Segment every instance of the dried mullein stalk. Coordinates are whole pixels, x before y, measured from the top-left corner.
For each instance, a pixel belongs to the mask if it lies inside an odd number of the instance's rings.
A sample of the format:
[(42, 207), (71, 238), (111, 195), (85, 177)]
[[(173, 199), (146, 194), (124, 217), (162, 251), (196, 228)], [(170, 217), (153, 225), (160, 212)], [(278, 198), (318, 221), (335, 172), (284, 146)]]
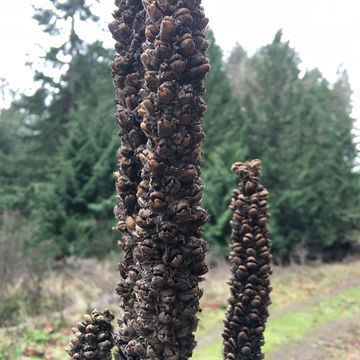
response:
[(135, 222), (139, 209), (136, 195), (141, 179), (140, 175), (142, 164), (138, 155), (144, 150), (147, 139), (140, 127), (141, 119), (139, 113), (139, 104), (143, 101), (142, 90), (145, 70), (140, 60), (142, 52), (142, 44), (145, 40), (145, 12), (141, 0), (117, 0), (115, 4), (118, 8), (113, 14), (115, 20), (108, 26), (116, 42), (115, 47), (117, 55), (111, 65), (113, 78), (116, 92), (117, 116), (121, 141), (121, 146), (118, 152), (118, 158), (119, 170), (115, 173), (118, 205), (113, 209), (118, 223), (115, 228), (122, 232), (122, 238), (119, 243), (124, 253), (124, 257), (119, 265), (121, 280), (116, 289), (121, 298), (121, 305), (122, 312), (119, 322), (121, 335), (117, 339), (117, 345), (120, 351), (124, 351), (124, 347), (136, 336), (131, 324), (137, 316), (134, 308), (135, 294), (134, 290), (135, 282), (138, 278), (138, 273), (133, 261), (133, 251), (139, 240), (139, 228)]
[(184, 360), (190, 358), (195, 344), (193, 333), (196, 329), (198, 321), (196, 314), (199, 310), (199, 299), (202, 293), (198, 285), (207, 269), (204, 259), (207, 246), (201, 236), (201, 229), (208, 219), (207, 213), (200, 207), (203, 187), (200, 178), (200, 145), (204, 137), (201, 127), (201, 119), (206, 107), (201, 97), (204, 92), (203, 80), (209, 69), (206, 53), (207, 43), (204, 38), (203, 31), (207, 23), (199, 0), (156, 1), (144, 0), (143, 4), (147, 14), (145, 33), (146, 37), (141, 58), (145, 71), (143, 93), (144, 98), (137, 112), (142, 117), (141, 128), (147, 138), (146, 148), (139, 156), (143, 166), (137, 193), (137, 202), (140, 207), (134, 226), (140, 228), (139, 235), (141, 240), (133, 250), (133, 259), (137, 276), (135, 284), (136, 293), (135, 310), (138, 318), (130, 323), (137, 336), (126, 345), (125, 352), (129, 359), (159, 359)]
[(271, 244), (267, 225), (268, 215), (268, 191), (259, 183), (261, 175), (261, 160), (254, 160), (250, 162), (238, 162), (233, 164), (232, 169), (240, 178), (239, 188), (234, 190), (230, 207), (233, 213), (232, 226), (232, 237), (231, 250), (229, 258), (231, 265), (232, 276), (229, 283), (231, 293), (228, 299), (229, 304), (226, 315), (225, 326), (223, 334), (224, 341), (223, 354), (225, 360), (255, 360), (262, 359), (261, 347), (264, 343), (263, 333), (265, 328), (265, 323), (268, 317), (268, 307), (270, 303), (269, 294), (271, 290), (270, 283), (271, 268), (270, 263), (271, 258), (270, 251)]
[(84, 322), (80, 322), (72, 329), (76, 338), (70, 341), (67, 351), (72, 360), (87, 360), (91, 359), (102, 360), (112, 360), (111, 350), (114, 346), (112, 321), (114, 317), (108, 309), (101, 312), (94, 309), (90, 315), (84, 315)]
[[(116, 174), (119, 204), (115, 209), (115, 215), (119, 221), (116, 228), (122, 232), (121, 245), (124, 251), (124, 260), (119, 264), (122, 281), (118, 284), (117, 291), (122, 298), (121, 306), (123, 311), (117, 343), (119, 350), (128, 359), (162, 359), (181, 360), (189, 358), (195, 345), (193, 333), (197, 326), (196, 314), (199, 310), (199, 299), (202, 293), (198, 285), (207, 269), (204, 259), (207, 247), (201, 236), (201, 229), (208, 219), (207, 213), (200, 207), (203, 187), (200, 178), (200, 145), (204, 137), (201, 127), (201, 119), (206, 107), (201, 97), (205, 90), (203, 80), (210, 67), (206, 55), (207, 43), (204, 38), (203, 31), (207, 24), (199, 0), (142, 0), (117, 0), (116, 5), (120, 8), (114, 13), (115, 21), (108, 26), (117, 42), (115, 46), (118, 53), (112, 65), (114, 81), (117, 90), (118, 120), (122, 145), (119, 151), (119, 170)], [(146, 23), (142, 21), (146, 10)]]

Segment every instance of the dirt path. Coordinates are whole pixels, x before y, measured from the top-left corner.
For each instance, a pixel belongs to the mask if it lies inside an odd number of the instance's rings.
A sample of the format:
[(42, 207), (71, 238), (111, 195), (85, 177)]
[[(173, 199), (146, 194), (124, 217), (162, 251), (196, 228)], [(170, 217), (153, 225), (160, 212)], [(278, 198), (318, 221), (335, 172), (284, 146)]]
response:
[[(299, 340), (299, 347), (294, 344), (286, 344), (276, 353), (278, 357), (283, 352), (285, 357), (278, 358), (274, 355), (266, 358), (270, 360), (279, 360), (283, 359), (290, 360), (310, 360), (331, 359), (328, 357), (319, 358), (315, 357), (304, 358), (300, 356), (303, 352), (302, 347), (303, 346), (312, 350), (319, 348), (323, 341), (319, 335), (324, 333), (325, 339), (328, 325), (326, 323), (323, 328), (319, 328), (312, 334), (308, 333), (305, 339)], [(314, 296), (308, 300), (296, 303), (283, 309), (276, 310), (270, 314), (270, 319), (274, 319), (281, 316), (284, 316), (292, 312), (300, 311), (308, 307), (315, 306), (328, 297), (337, 295), (344, 291), (357, 286), (360, 284), (360, 274), (344, 281), (339, 282), (336, 286), (332, 288), (326, 296)], [(197, 350), (201, 350), (211, 344), (218, 342), (222, 340), (221, 334), (224, 326), (221, 324), (198, 334), (196, 338), (198, 343)], [(343, 332), (345, 336), (351, 335), (352, 324), (351, 321), (346, 321), (340, 326), (343, 326)], [(334, 334), (341, 334), (335, 327), (328, 333), (328, 335), (332, 334), (328, 340), (334, 339)], [(286, 357), (285, 355), (290, 353), (289, 350), (294, 347), (294, 354), (298, 353), (298, 357)], [(310, 344), (300, 344), (305, 341), (310, 341)], [(325, 353), (323, 346), (321, 349), (323, 355)], [(360, 324), (360, 312), (357, 323), (358, 321)], [(360, 356), (355, 359), (360, 360)], [(352, 360), (351, 358), (344, 360)]]
[(327, 295), (318, 296), (314, 296), (307, 300), (301, 302), (295, 303), (285, 308), (273, 311), (270, 315), (270, 319), (275, 318), (286, 315), (292, 312), (300, 311), (308, 307), (315, 306), (325, 299), (330, 296), (334, 296), (340, 294), (340, 293), (349, 289), (355, 287), (360, 284), (360, 274), (356, 276), (346, 280), (341, 281), (329, 291)]
[(330, 360), (334, 359), (349, 360), (360, 360), (360, 323), (359, 325), (360, 312), (353, 318), (327, 323), (320, 327), (309, 332), (301, 339), (283, 345), (275, 352), (267, 356), (265, 360)]
[[(267, 356), (265, 360), (360, 360), (360, 304), (359, 309), (353, 317), (329, 322), (307, 333), (300, 339), (287, 343), (282, 346), (275, 352)], [(307, 301), (295, 304), (285, 309), (274, 312), (271, 316), (272, 318), (285, 315), (293, 311), (300, 311), (304, 308), (314, 306), (320, 303), (327, 296), (318, 296)], [(334, 296), (339, 294), (360, 284), (360, 274), (345, 281), (340, 282), (329, 292), (328, 296)]]

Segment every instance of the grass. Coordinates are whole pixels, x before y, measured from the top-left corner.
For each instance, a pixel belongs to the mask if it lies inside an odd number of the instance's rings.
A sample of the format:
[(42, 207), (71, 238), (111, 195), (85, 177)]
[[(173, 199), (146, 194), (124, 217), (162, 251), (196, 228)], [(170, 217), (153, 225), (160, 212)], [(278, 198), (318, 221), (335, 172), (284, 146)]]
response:
[(283, 316), (274, 319), (270, 319), (265, 334), (265, 344), (263, 349), (265, 353), (271, 353), (279, 346), (291, 340), (299, 338), (308, 332), (328, 322), (335, 320), (348, 318), (360, 312), (358, 300), (360, 297), (360, 285), (355, 288), (347, 290), (338, 295), (332, 296), (321, 302), (315, 306), (307, 307), (300, 311), (295, 311)]
[[(276, 268), (272, 280), (273, 291), (272, 296), (273, 304), (270, 311), (273, 315), (268, 322), (266, 327), (264, 352), (268, 354), (274, 353), (279, 347), (293, 340), (301, 338), (311, 331), (334, 320), (347, 318), (358, 315), (360, 318), (360, 309), (358, 303), (360, 296), (360, 285), (347, 288), (346, 281), (358, 275), (360, 271), (360, 261), (348, 265), (344, 264), (282, 268)], [(21, 320), (22, 325), (0, 328), (0, 360), (16, 360), (20, 359), (35, 360), (36, 356), (24, 356), (24, 348), (45, 352), (43, 359), (63, 360), (66, 356), (64, 349), (72, 336), (71, 329), (71, 324), (79, 321), (89, 305), (88, 294), (100, 295), (110, 293), (116, 278), (109, 266), (102, 270), (98, 265), (87, 262), (77, 271), (78, 276), (67, 287), (71, 293), (72, 302), (66, 312), (66, 327), (60, 325), (59, 314), (43, 315), (37, 318), (30, 318)], [(228, 276), (227, 265), (222, 265), (211, 271), (203, 285), (205, 292), (202, 301), (203, 311), (200, 315), (200, 321), (198, 331), (196, 335), (199, 345), (195, 351), (192, 360), (221, 360), (221, 335), (228, 291), (226, 283)], [(53, 277), (47, 283), (55, 287), (55, 293), (59, 286), (59, 280)], [(75, 290), (79, 283), (81, 277), (81, 285), (79, 291)], [(108, 284), (103, 284), (104, 278), (108, 278)], [(115, 303), (114, 312), (118, 311)], [(91, 273), (88, 269), (94, 269)], [(99, 274), (103, 274), (100, 279)]]
[(40, 330), (35, 329), (28, 331), (25, 336), (24, 339), (26, 343), (36, 342), (37, 343), (42, 342), (46, 342), (50, 340), (50, 336), (49, 332), (42, 331)]
[(224, 315), (226, 310), (222, 308), (218, 309), (214, 309), (204, 310), (201, 314), (200, 312), (199, 318), (200, 320), (197, 332), (201, 335), (203, 333), (205, 333), (210, 329), (216, 326), (218, 326), (220, 321), (222, 324), (222, 319), (224, 319)]
[[(360, 293), (360, 286), (345, 290), (336, 295), (331, 295), (325, 298), (315, 305), (301, 307), (297, 310), (290, 311), (269, 320), (265, 332), (265, 344), (262, 350), (267, 354), (273, 353), (280, 346), (290, 341), (300, 338), (310, 331), (333, 320), (344, 319), (354, 316), (360, 316), (360, 309), (359, 305)], [(337, 264), (334, 268), (326, 265), (327, 273), (320, 268), (311, 270), (312, 275), (318, 279), (318, 283), (314, 282), (314, 288), (312, 292), (303, 291), (302, 280), (295, 286), (296, 273), (292, 273), (292, 278), (289, 287), (294, 289), (289, 301), (288, 292), (283, 279), (278, 279), (273, 282), (278, 283), (282, 283), (283, 287), (279, 288), (275, 297), (278, 301), (272, 309), (286, 308), (289, 304), (300, 301), (308, 300), (313, 294), (322, 295), (331, 293), (335, 285), (357, 273), (358, 275), (359, 263), (357, 265), (347, 269), (343, 264), (340, 268)], [(192, 359), (195, 360), (205, 359), (210, 360), (218, 360), (222, 359), (221, 352), (222, 345), (219, 333), (217, 339), (212, 344), (199, 349), (195, 351)], [(214, 326), (221, 327), (221, 322), (224, 316), (220, 311), (214, 311), (214, 309), (205, 309), (202, 318), (205, 323), (202, 324), (203, 327), (209, 329)], [(332, 273), (338, 274), (332, 277)]]
[(194, 360), (205, 360), (203, 359), (210, 360), (215, 360), (222, 359), (221, 352), (222, 348), (222, 344), (221, 342), (217, 342), (208, 346), (202, 350), (201, 351), (197, 351), (195, 350), (194, 354), (191, 359)]
[(306, 301), (316, 296), (326, 296), (330, 295), (334, 288), (343, 282), (356, 276), (359, 274), (360, 262), (356, 262), (351, 265), (341, 264), (329, 264), (318, 266), (293, 266), (289, 268), (275, 268), (272, 278), (272, 284), (273, 290), (271, 294), (272, 303), (271, 311), (282, 309), (297, 303)]

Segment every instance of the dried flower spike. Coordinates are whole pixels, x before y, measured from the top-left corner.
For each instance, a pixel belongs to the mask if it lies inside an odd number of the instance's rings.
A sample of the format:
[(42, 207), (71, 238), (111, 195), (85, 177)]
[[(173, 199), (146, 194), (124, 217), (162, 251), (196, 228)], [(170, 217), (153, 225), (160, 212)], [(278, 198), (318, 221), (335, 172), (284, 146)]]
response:
[(67, 351), (72, 360), (87, 360), (91, 359), (102, 360), (111, 360), (112, 358), (111, 349), (114, 347), (113, 328), (110, 322), (115, 318), (108, 309), (100, 312), (94, 309), (90, 315), (84, 315), (84, 322), (80, 322), (72, 329), (75, 336), (75, 338), (70, 341)]
[(230, 209), (234, 214), (231, 222), (232, 228), (232, 239), (229, 259), (231, 264), (230, 295), (228, 299), (228, 305), (223, 336), (223, 355), (225, 360), (254, 360), (263, 359), (264, 355), (261, 352), (261, 347), (264, 343), (263, 333), (265, 328), (265, 323), (268, 317), (268, 306), (271, 304), (269, 294), (271, 290), (270, 283), (271, 268), (270, 263), (271, 258), (270, 251), (271, 243), (269, 237), (269, 231), (266, 223), (268, 218), (268, 191), (259, 183), (261, 175), (261, 160), (254, 160), (250, 162), (238, 162), (233, 164), (232, 169), (240, 178), (239, 188), (234, 190)]
[(204, 259), (207, 246), (201, 236), (201, 229), (208, 219), (208, 215), (200, 206), (203, 186), (200, 179), (200, 145), (204, 137), (200, 124), (206, 106), (201, 96), (204, 92), (203, 80), (209, 68), (206, 50), (208, 45), (204, 38), (203, 31), (206, 21), (199, 0), (170, 0), (166, 1), (144, 0), (143, 4), (146, 11), (146, 37), (141, 58), (145, 71), (142, 91), (143, 99), (138, 111), (142, 119), (140, 127), (147, 138), (146, 148), (138, 155), (142, 165), (141, 178), (136, 195), (140, 209), (135, 220), (139, 233), (139, 239), (133, 251), (133, 259), (138, 276), (135, 283), (136, 295), (134, 306), (138, 318), (130, 323), (135, 334), (124, 350), (129, 359), (157, 359), (184, 360), (190, 358), (195, 344), (193, 333), (196, 329), (198, 321), (196, 315), (199, 310), (199, 299), (202, 294), (198, 284), (207, 270)]
[(184, 360), (189, 358), (195, 345), (193, 333), (197, 326), (196, 314), (199, 310), (199, 299), (202, 293), (198, 284), (207, 270), (204, 258), (207, 247), (201, 236), (201, 229), (208, 219), (208, 215), (200, 206), (203, 186), (200, 179), (200, 145), (204, 137), (200, 124), (206, 106), (201, 97), (205, 90), (203, 80), (210, 67), (206, 55), (207, 43), (204, 38), (203, 31), (207, 23), (199, 0), (137, 0), (117, 0), (116, 4), (119, 8), (114, 14), (115, 20), (109, 27), (115, 39), (118, 55), (112, 63), (114, 82), (117, 88), (118, 120), (122, 145), (118, 153), (120, 170), (115, 174), (119, 204), (114, 210), (118, 223), (116, 228), (122, 232), (121, 246), (124, 251), (124, 260), (118, 265), (122, 279), (116, 289), (121, 298), (122, 317), (119, 321), (120, 329), (116, 342), (119, 350), (128, 359), (157, 359)]
[(113, 13), (114, 21), (108, 26), (116, 42), (115, 47), (117, 55), (111, 65), (113, 78), (116, 91), (117, 116), (121, 141), (121, 146), (118, 152), (118, 160), (119, 170), (115, 173), (118, 204), (114, 209), (115, 216), (118, 221), (115, 229), (122, 232), (122, 238), (119, 243), (124, 253), (124, 257), (119, 265), (121, 280), (115, 289), (121, 299), (120, 306), (122, 311), (119, 323), (121, 336), (117, 337), (117, 346), (120, 353), (124, 352), (127, 345), (136, 335), (132, 327), (132, 323), (137, 317), (134, 305), (136, 296), (134, 287), (138, 276), (138, 272), (134, 265), (133, 252), (139, 240), (139, 228), (136, 221), (140, 207), (137, 201), (137, 194), (141, 180), (140, 174), (143, 165), (138, 155), (144, 150), (147, 139), (141, 128), (140, 105), (143, 99), (141, 90), (143, 85), (145, 71), (140, 59), (142, 52), (142, 44), (145, 40), (145, 13), (141, 0), (116, 0), (117, 10)]

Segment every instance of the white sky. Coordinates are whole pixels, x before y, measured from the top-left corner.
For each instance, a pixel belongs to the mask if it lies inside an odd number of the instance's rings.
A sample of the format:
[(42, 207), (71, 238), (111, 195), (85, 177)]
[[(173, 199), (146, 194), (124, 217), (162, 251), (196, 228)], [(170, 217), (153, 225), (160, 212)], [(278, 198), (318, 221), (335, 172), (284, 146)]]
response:
[[(284, 40), (290, 40), (290, 44), (295, 48), (303, 62), (303, 69), (318, 67), (325, 77), (331, 82), (335, 81), (337, 68), (340, 64), (348, 71), (353, 92), (353, 116), (360, 121), (360, 51), (359, 47), (360, 25), (360, 0), (304, 0), (300, 1), (288, 0), (203, 0), (203, 4), (218, 43), (226, 56), (237, 41), (251, 54), (258, 48), (271, 42), (277, 30), (283, 28)], [(30, 69), (24, 65), (26, 61), (38, 62), (39, 58), (43, 53), (37, 44), (47, 47), (49, 43), (48, 37), (42, 34), (35, 21), (31, 19), (33, 12), (30, 2), (38, 6), (47, 5), (47, 0), (18, 0), (4, 1), (0, 1), (0, 78), (6, 78), (12, 88), (21, 91), (32, 87), (32, 74)], [(100, 40), (110, 47), (113, 43), (110, 34), (89, 25), (81, 29), (81, 36), (89, 41)], [(111, 13), (114, 8), (114, 0), (100, 0), (100, 4), (94, 5), (94, 13), (101, 16), (104, 23), (111, 21)]]

